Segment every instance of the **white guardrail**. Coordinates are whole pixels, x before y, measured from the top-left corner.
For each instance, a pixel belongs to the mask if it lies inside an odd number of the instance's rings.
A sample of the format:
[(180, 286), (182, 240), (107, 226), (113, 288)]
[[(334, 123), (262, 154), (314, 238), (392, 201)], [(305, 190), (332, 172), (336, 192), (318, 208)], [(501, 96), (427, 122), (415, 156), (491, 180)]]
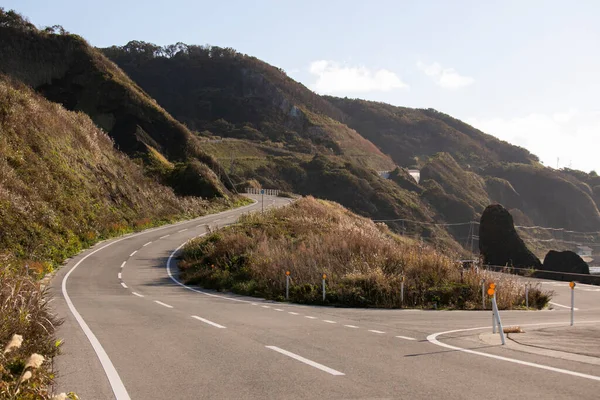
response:
[(251, 188), (247, 188), (246, 191), (247, 194), (260, 194), (277, 196), (280, 192), (280, 190), (274, 189), (263, 189)]

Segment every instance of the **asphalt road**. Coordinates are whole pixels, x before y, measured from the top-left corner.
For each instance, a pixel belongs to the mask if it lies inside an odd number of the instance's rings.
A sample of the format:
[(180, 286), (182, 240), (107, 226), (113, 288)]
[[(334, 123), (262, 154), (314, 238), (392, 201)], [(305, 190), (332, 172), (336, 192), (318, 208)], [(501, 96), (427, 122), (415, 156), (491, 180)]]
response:
[[(382, 399), (400, 398), (421, 399), (512, 399), (523, 396), (547, 399), (597, 399), (600, 388), (600, 370), (598, 365), (522, 352), (477, 340), (477, 335), (491, 330), (491, 311), (428, 311), (347, 309), (290, 305), (184, 287), (177, 283), (175, 250), (188, 240), (206, 232), (208, 227), (222, 226), (234, 222), (241, 213), (260, 209), (261, 202), (254, 205), (101, 243), (72, 259), (53, 279), (51, 284), (56, 312), (66, 320), (57, 335), (65, 340), (62, 355), (54, 359), (58, 372), (57, 392), (74, 390), (83, 399)], [(555, 291), (554, 310), (501, 312), (504, 325), (537, 326), (559, 326), (569, 324), (569, 310), (570, 290), (567, 283), (543, 282), (544, 286)], [(576, 290), (576, 325), (600, 326), (600, 288), (579, 285)], [(287, 199), (265, 197), (265, 207), (284, 205)]]

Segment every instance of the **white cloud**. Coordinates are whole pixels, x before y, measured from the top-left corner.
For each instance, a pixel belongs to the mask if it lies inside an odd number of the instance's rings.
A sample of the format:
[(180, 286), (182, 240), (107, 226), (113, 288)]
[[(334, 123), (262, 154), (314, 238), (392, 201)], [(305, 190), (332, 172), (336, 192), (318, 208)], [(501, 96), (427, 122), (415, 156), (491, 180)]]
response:
[(492, 118), (488, 119), (468, 118), (465, 121), (478, 129), (514, 144), (524, 147), (540, 157), (541, 161), (546, 165), (557, 168), (557, 158), (559, 168), (570, 167), (588, 172), (592, 170), (600, 171), (600, 161), (596, 144), (600, 129), (600, 112), (587, 112), (570, 109), (569, 110), (552, 114), (533, 113), (528, 115), (512, 118)]
[(311, 63), (309, 68), (309, 72), (316, 77), (316, 82), (310, 85), (313, 90), (320, 93), (334, 94), (347, 93), (360, 93), (376, 91), (382, 91), (386, 92), (395, 89), (403, 89), (409, 87), (394, 73), (385, 69), (381, 69), (373, 71), (363, 66), (358, 67), (354, 66), (343, 66), (336, 62), (325, 60), (319, 60)]
[(419, 61), (416, 66), (427, 75), (433, 79), (435, 83), (444, 88), (455, 89), (471, 85), (475, 80), (471, 77), (460, 75), (454, 68), (443, 68), (439, 63), (435, 62), (429, 65), (427, 65)]

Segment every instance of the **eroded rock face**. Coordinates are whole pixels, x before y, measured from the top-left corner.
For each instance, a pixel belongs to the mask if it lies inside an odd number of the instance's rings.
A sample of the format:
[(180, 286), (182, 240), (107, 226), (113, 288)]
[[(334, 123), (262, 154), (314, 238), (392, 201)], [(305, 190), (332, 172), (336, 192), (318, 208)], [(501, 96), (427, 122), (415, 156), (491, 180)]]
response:
[(541, 266), (541, 262), (527, 247), (516, 231), (514, 225), (513, 219), (510, 213), (502, 205), (496, 204), (487, 207), (482, 214), (479, 235), (479, 243), (480, 251), (485, 263), (489, 265), (504, 266), (506, 265), (523, 268), (534, 268), (539, 269)]
[(543, 266), (541, 268), (542, 270), (559, 272), (563, 272), (583, 274), (589, 274), (589, 266), (579, 255), (571, 251), (563, 251), (561, 252), (553, 250), (549, 251), (544, 260)]

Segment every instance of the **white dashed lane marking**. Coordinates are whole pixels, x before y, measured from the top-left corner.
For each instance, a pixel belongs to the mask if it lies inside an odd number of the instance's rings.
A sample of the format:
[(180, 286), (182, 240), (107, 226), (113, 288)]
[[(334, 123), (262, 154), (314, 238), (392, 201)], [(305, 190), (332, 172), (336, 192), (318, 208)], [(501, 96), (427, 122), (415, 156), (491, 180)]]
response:
[(163, 239), (168, 237), (171, 235), (165, 235), (163, 236), (162, 236), (158, 239)]
[(351, 325), (344, 325), (345, 327), (352, 328), (356, 329), (360, 327), (352, 325)]
[(322, 321), (328, 323), (332, 324), (336, 324), (337, 322), (329, 320), (324, 320)]
[(384, 334), (385, 332), (377, 330), (367, 330), (370, 332), (380, 334)]
[(132, 292), (132, 294), (138, 297), (142, 297), (142, 298), (145, 296), (136, 292)]
[(130, 257), (132, 257), (137, 253), (137, 249), (136, 251), (133, 251), (130, 255)]
[(158, 304), (167, 308), (172, 308), (174, 307), (170, 305), (157, 300), (153, 301)]
[(126, 264), (126, 261), (125, 261), (121, 264), (121, 268), (124, 268)]
[(275, 346), (264, 346), (269, 349), (270, 349), (294, 359), (308, 365), (335, 376), (341, 376), (345, 374), (332, 368), (331, 368), (324, 365), (308, 359)]
[(153, 242), (149, 242), (145, 244), (142, 246), (145, 247), (151, 244)]
[(187, 228), (185, 229), (179, 230), (178, 233), (184, 232), (188, 230)]
[(305, 316), (305, 318), (312, 319), (317, 319), (317, 317), (311, 316)]
[(264, 308), (268, 308), (267, 309), (272, 307), (264, 305), (260, 307)]
[(293, 312), (288, 312), (289, 314), (294, 315), (299, 315), (299, 313)]
[(121, 285), (122, 287), (127, 289), (128, 287), (125, 283), (121, 282)]
[(273, 309), (276, 311), (280, 311), (280, 312), (285, 310), (279, 309)]
[(211, 321), (194, 315), (195, 316), (190, 316), (193, 318), (200, 321), (212, 326), (217, 327), (215, 328), (225, 329), (226, 327)]
[(118, 279), (122, 279), (122, 274), (120, 271), (118, 274)]
[(396, 338), (399, 338), (412, 341), (418, 340), (416, 339), (411, 337), (401, 336), (396, 336)]

